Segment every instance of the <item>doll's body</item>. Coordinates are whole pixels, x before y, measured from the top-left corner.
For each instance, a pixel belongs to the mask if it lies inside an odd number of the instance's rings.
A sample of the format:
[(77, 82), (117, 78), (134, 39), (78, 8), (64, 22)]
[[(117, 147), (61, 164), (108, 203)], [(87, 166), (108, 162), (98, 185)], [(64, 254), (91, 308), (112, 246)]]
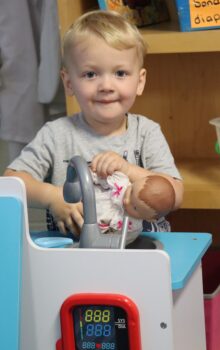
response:
[(128, 236), (127, 243), (129, 243), (136, 239), (142, 230), (142, 224), (143, 220), (149, 221), (153, 221), (165, 215), (173, 209), (175, 201), (175, 194), (172, 186), (167, 179), (159, 175), (145, 177), (131, 184), (127, 176), (117, 170), (116, 172), (106, 178), (99, 178), (96, 173), (91, 172), (95, 189), (98, 225), (103, 233), (114, 232), (120, 232), (122, 228), (123, 220), (125, 214), (129, 214)]
[[(109, 176), (105, 179), (99, 177), (94, 173), (92, 171), (92, 175), (95, 191), (96, 200), (97, 218), (98, 224), (100, 229), (102, 233), (117, 232), (121, 232), (125, 211), (123, 203), (125, 193), (128, 188), (131, 184), (127, 176), (120, 172), (116, 171), (113, 175)], [(129, 217), (128, 231), (127, 236), (127, 243), (129, 243), (136, 239), (142, 230), (142, 220), (131, 217)]]

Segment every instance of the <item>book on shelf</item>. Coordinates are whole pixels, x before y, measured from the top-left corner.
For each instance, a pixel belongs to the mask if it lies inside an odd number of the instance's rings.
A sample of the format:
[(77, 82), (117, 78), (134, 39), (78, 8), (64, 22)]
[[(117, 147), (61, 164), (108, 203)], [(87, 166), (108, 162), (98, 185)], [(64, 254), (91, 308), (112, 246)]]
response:
[(158, 23), (169, 20), (169, 15), (165, 0), (98, 0), (99, 5), (100, 9), (107, 10), (112, 10), (118, 12), (123, 16), (131, 23), (139, 27), (145, 26)]

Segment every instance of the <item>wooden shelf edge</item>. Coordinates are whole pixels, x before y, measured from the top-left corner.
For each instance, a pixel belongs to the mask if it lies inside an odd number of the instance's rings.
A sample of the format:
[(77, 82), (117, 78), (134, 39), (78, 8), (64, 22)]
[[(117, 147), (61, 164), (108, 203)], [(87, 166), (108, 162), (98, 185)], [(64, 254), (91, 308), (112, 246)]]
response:
[(204, 159), (200, 160), (191, 160), (177, 161), (177, 165), (183, 178), (184, 184), (184, 198), (183, 203), (181, 208), (188, 209), (220, 209), (220, 159)]
[(220, 31), (219, 29), (184, 32), (180, 31), (177, 23), (168, 22), (143, 28), (139, 29), (147, 45), (148, 49), (148, 54), (181, 53), (204, 52), (220, 52)]

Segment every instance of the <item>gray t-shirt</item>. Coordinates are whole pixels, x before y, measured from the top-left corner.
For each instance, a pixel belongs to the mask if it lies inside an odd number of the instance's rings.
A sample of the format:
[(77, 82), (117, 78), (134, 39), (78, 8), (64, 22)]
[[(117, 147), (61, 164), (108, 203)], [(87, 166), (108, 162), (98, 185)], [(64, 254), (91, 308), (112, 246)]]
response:
[(82, 113), (78, 113), (71, 117), (63, 117), (51, 122), (46, 123), (40, 130), (32, 141), (24, 148), (19, 157), (18, 157), (7, 167), (19, 171), (25, 171), (29, 173), (38, 180), (46, 181), (59, 186), (64, 184), (68, 162), (74, 155), (81, 155), (88, 163), (92, 160), (94, 156), (103, 151), (114, 151), (126, 159), (131, 163), (139, 165), (152, 171), (164, 173), (176, 178), (182, 179), (175, 165), (173, 157), (164, 136), (161, 131), (159, 124), (143, 116), (132, 114), (128, 114), (127, 130), (119, 136), (105, 136), (97, 134), (87, 123), (84, 119)]
[(119, 136), (103, 136), (94, 132), (86, 122), (83, 117), (82, 112), (71, 117), (63, 117), (51, 122), (46, 123), (40, 130), (32, 141), (24, 148), (19, 157), (18, 157), (7, 167), (19, 171), (25, 171), (29, 173), (35, 178), (42, 181), (48, 179), (53, 185), (63, 185), (65, 180), (68, 161), (75, 155), (81, 155), (88, 163), (92, 160), (94, 156), (103, 151), (113, 151), (119, 154), (131, 163), (136, 164), (155, 172), (160, 172), (181, 179), (180, 175), (174, 163), (174, 160), (167, 143), (158, 124), (147, 118), (139, 115), (128, 114), (128, 127), (125, 133)]

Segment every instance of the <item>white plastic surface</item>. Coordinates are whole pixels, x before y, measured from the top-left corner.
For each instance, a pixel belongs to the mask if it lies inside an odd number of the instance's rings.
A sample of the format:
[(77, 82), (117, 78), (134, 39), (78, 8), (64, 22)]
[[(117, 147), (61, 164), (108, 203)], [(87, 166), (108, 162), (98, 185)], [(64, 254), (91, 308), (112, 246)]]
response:
[(206, 350), (205, 328), (204, 317), (204, 310), (203, 306), (204, 302), (203, 297), (203, 293), (202, 276), (201, 265), (198, 265), (184, 289), (173, 292), (174, 330), (174, 342), (175, 344), (174, 349), (181, 350)]
[[(132, 299), (138, 307), (140, 313), (142, 342), (143, 349), (156, 350), (160, 349), (173, 350), (172, 298), (169, 261), (167, 254), (161, 251), (137, 251), (105, 250), (65, 249), (36, 249), (26, 241), (24, 267), (24, 285), (22, 319), (22, 337), (21, 350), (54, 350), (56, 340), (60, 338), (59, 319), (59, 309), (66, 298), (72, 294), (93, 292), (122, 294)], [(161, 328), (161, 323), (168, 324), (166, 329)]]
[(24, 245), (23, 268), (21, 338), (20, 350), (55, 350), (55, 345), (60, 336), (59, 310), (62, 304), (66, 298), (75, 293), (118, 293), (130, 297), (136, 304), (140, 313), (142, 346), (142, 350), (205, 350), (204, 322), (202, 288), (201, 270), (199, 266), (189, 280), (185, 288), (173, 294), (171, 288), (170, 264), (169, 257), (163, 250), (116, 250), (60, 249), (46, 249), (38, 247), (33, 243), (29, 236), (25, 189), (22, 181), (15, 178), (1, 178), (0, 187), (1, 194), (20, 198), (24, 204)]

